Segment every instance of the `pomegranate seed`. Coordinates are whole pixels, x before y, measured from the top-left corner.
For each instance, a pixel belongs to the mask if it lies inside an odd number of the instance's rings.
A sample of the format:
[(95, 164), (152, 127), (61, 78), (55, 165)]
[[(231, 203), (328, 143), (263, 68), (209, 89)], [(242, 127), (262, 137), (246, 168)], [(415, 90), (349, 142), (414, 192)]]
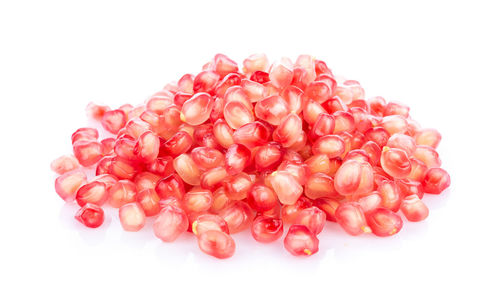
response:
[(50, 166), (53, 171), (60, 175), (74, 170), (78, 168), (79, 166), (78, 160), (73, 156), (67, 155), (63, 155), (52, 162)]
[(152, 173), (148, 172), (141, 172), (135, 176), (134, 181), (138, 191), (141, 191), (145, 189), (155, 189), (156, 186), (161, 177)]
[(315, 206), (324, 212), (326, 216), (326, 220), (335, 222), (336, 221), (335, 216), (336, 209), (338, 208), (339, 204), (336, 200), (327, 198), (318, 198), (313, 201), (314, 206)]
[(195, 187), (187, 192), (184, 196), (183, 202), (184, 208), (188, 213), (195, 212), (200, 213), (209, 210), (213, 201), (213, 197), (210, 190), (202, 189), (199, 187)]
[(127, 119), (126, 115), (123, 111), (118, 109), (119, 110), (115, 110), (107, 111), (103, 114), (101, 121), (102, 127), (111, 133), (114, 134), (118, 133), (119, 130), (125, 126)]
[(212, 205), (209, 212), (218, 213), (222, 210), (228, 205), (230, 200), (226, 193), (225, 192), (224, 187), (220, 186), (222, 187), (217, 188), (213, 193), (213, 201)]
[(180, 200), (184, 197), (185, 191), (184, 184), (181, 178), (177, 174), (173, 174), (169, 176), (158, 181), (155, 190), (161, 199), (165, 199), (169, 197), (174, 197)]
[(221, 76), (222, 77), (223, 77), (232, 72), (236, 72), (238, 71), (238, 67), (237, 63), (230, 59), (225, 55), (221, 54), (217, 54), (216, 56), (215, 54), (214, 60), (215, 72)]
[(184, 153), (180, 155), (174, 159), (174, 169), (182, 179), (185, 183), (192, 185), (200, 185), (200, 178), (201, 174), (199, 168), (190, 156)]
[(106, 200), (108, 195), (105, 183), (98, 181), (94, 181), (87, 184), (81, 186), (76, 193), (76, 201), (78, 205), (83, 206), (87, 203), (102, 206)]
[(110, 165), (109, 166), (109, 174), (111, 174), (115, 176), (120, 179), (132, 179), (136, 174), (138, 170), (134, 164), (132, 162), (120, 157), (114, 157), (111, 161)]
[(240, 232), (244, 230), (250, 226), (253, 216), (252, 210), (248, 204), (242, 201), (233, 201), (225, 208), (219, 212), (219, 216), (224, 219), (228, 226), (230, 234), (232, 234)]
[(387, 116), (383, 118), (380, 124), (387, 132), (392, 135), (396, 133), (400, 133), (402, 134), (406, 133), (408, 125), (406, 119), (403, 117), (399, 115), (394, 115), (390, 116)]
[(327, 112), (320, 104), (313, 100), (309, 100), (311, 99), (305, 101), (303, 108), (303, 117), (306, 122), (310, 125), (314, 125), (314, 124), (317, 120), (320, 114), (324, 113), (328, 113)]
[(380, 146), (376, 143), (372, 141), (369, 141), (362, 145), (361, 149), (365, 151), (366, 153), (370, 158), (370, 163), (373, 167), (379, 163), (381, 155), (381, 150)]
[(301, 195), (303, 191), (302, 187), (293, 176), (287, 172), (283, 171), (276, 171), (271, 174), (270, 180), (273, 189), (277, 195), (279, 200), (283, 204), (288, 205), (292, 205), (298, 200)]
[(209, 169), (217, 167), (222, 166), (224, 162), (224, 156), (219, 150), (208, 147), (197, 147), (191, 151), (191, 156), (194, 162), (201, 168), (205, 169)]
[(411, 195), (402, 200), (401, 207), (401, 211), (409, 221), (416, 222), (422, 221), (428, 217), (429, 210), (425, 204), (421, 200), (417, 195)]
[(404, 178), (408, 176), (411, 172), (411, 163), (405, 151), (400, 149), (392, 148), (385, 146), (382, 151), (381, 158), (380, 162), (384, 171), (390, 175), (395, 178)]
[(215, 95), (218, 97), (222, 97), (226, 94), (227, 89), (233, 86), (239, 86), (241, 83), (241, 78), (239, 74), (235, 73), (229, 73), (219, 82), (215, 89)]
[(317, 154), (319, 155), (314, 155), (305, 161), (305, 163), (308, 167), (311, 173), (323, 173), (328, 174), (330, 171), (330, 160), (326, 154)]
[(367, 215), (367, 222), (373, 233), (377, 236), (382, 237), (391, 236), (397, 233), (402, 229), (403, 223), (401, 217), (395, 213), (388, 209), (384, 208), (377, 208)]
[(232, 128), (222, 119), (218, 119), (215, 123), (213, 127), (213, 133), (216, 140), (218, 144), (227, 149), (228, 148), (233, 144), (234, 144), (233, 136), (232, 136), (234, 132)]
[(314, 143), (312, 147), (313, 154), (317, 155), (318, 154), (326, 154), (330, 158), (334, 158), (340, 156), (344, 153), (345, 148), (345, 144), (343, 139), (336, 135), (326, 135), (317, 139)]
[(191, 125), (199, 125), (203, 123), (209, 119), (214, 103), (213, 98), (209, 94), (205, 93), (197, 93), (183, 104), (180, 116), (181, 121), (185, 122)]
[(344, 161), (351, 160), (356, 160), (362, 162), (371, 162), (370, 156), (362, 149), (354, 149), (356, 150), (352, 150), (344, 157)]
[(116, 140), (113, 138), (107, 138), (100, 141), (103, 147), (103, 155), (112, 155), (114, 152), (114, 148)]
[(233, 86), (229, 88), (228, 88), (224, 96), (223, 106), (224, 104), (224, 106), (231, 102), (238, 102), (245, 106), (249, 111), (253, 111), (253, 106), (251, 101), (247, 94), (245, 92), (243, 88), (239, 86)]
[(233, 239), (227, 234), (223, 232), (215, 230), (211, 230), (205, 232), (198, 237), (198, 244), (201, 250), (205, 253), (220, 259), (228, 258), (234, 255), (235, 249), (235, 243)]
[(289, 149), (292, 150), (300, 151), (306, 148), (306, 146), (309, 146), (310, 149), (310, 145), (307, 144), (307, 136), (305, 132), (300, 130), (297, 141), (291, 146), (290, 145)]
[(214, 230), (222, 232), (229, 234), (229, 229), (227, 224), (222, 217), (212, 214), (202, 214), (197, 217), (192, 224), (192, 233), (198, 236), (208, 231), (212, 231)]
[(310, 171), (308, 166), (305, 164), (301, 162), (291, 161), (283, 161), (278, 168), (279, 171), (284, 171), (290, 173), (297, 181), (300, 185), (304, 185), (310, 175)]
[(393, 102), (389, 102), (385, 107), (384, 112), (384, 116), (397, 115), (403, 116), (404, 118), (408, 118), (409, 114), (409, 107), (406, 106), (398, 103)]
[(68, 201), (72, 199), (76, 193), (79, 188), (87, 182), (87, 178), (84, 172), (80, 170), (75, 171), (67, 172), (58, 177), (55, 181), (55, 188), (56, 192), (63, 200)]
[(127, 135), (125, 135), (116, 140), (114, 148), (114, 153), (115, 151), (116, 155), (124, 159), (131, 161), (136, 161), (137, 157), (135, 153), (136, 140), (131, 137)]
[(367, 101), (369, 106), (370, 111), (373, 115), (378, 116), (383, 116), (384, 114), (385, 109), (386, 105), (386, 102), (384, 98), (380, 96), (376, 96), (376, 97), (369, 98)]
[(395, 134), (394, 134), (388, 139), (387, 146), (391, 148), (397, 148), (405, 151), (408, 156), (412, 156), (416, 149), (416, 145), (415, 140), (411, 137), (407, 135), (398, 133), (397, 133)]
[(252, 122), (255, 120), (252, 112), (245, 107), (241, 102), (234, 101), (227, 103), (224, 107), (224, 118), (229, 126), (233, 129), (237, 129), (244, 125)]
[(337, 86), (335, 94), (337, 96), (347, 105), (351, 103), (353, 99), (353, 95), (352, 91), (344, 86)]
[(147, 131), (153, 130), (150, 124), (137, 118), (135, 118), (129, 121), (128, 121), (125, 127), (126, 131), (126, 133), (132, 137), (133, 139), (137, 139), (141, 135)]
[(288, 106), (285, 100), (280, 96), (274, 95), (263, 99), (255, 104), (255, 114), (258, 118), (267, 122), (273, 125), (278, 126), (281, 122), (283, 118), (289, 114)]
[(439, 155), (435, 149), (429, 146), (421, 145), (417, 145), (416, 149), (414, 153), (414, 157), (425, 163), (426, 166), (430, 168), (436, 168), (441, 166), (441, 161)]
[(400, 180), (397, 180), (396, 182), (400, 190), (401, 194), (403, 198), (414, 194), (421, 198), (424, 196), (424, 189), (421, 183), (417, 181), (413, 181), (408, 179), (404, 179)]
[(329, 114), (333, 114), (338, 111), (348, 112), (348, 108), (346, 104), (337, 96), (332, 97), (334, 98), (329, 99), (322, 104), (322, 106)]
[(272, 189), (260, 183), (255, 183), (251, 188), (248, 194), (248, 203), (252, 208), (258, 212), (262, 212), (270, 210), (274, 208), (279, 203), (277, 196)]
[(222, 181), (223, 181), (228, 177), (228, 173), (224, 167), (217, 167), (208, 170), (201, 175), (200, 180), (200, 186), (205, 189), (209, 189), (212, 190), (221, 185)]
[(295, 204), (291, 205), (283, 205), (281, 211), (281, 216), (284, 222), (290, 223), (294, 222), (299, 212), (304, 209), (312, 206), (313, 205), (311, 201), (307, 198), (303, 196), (301, 196), (296, 202)]
[(325, 82), (321, 81), (314, 81), (316, 82), (311, 82), (306, 88), (304, 93), (307, 98), (312, 99), (316, 101), (321, 104), (330, 98), (331, 92), (330, 87)]
[(117, 208), (129, 203), (135, 202), (137, 190), (136, 189), (136, 185), (132, 182), (128, 180), (120, 180), (109, 189), (108, 194), (108, 202), (112, 207)]
[(146, 165), (146, 169), (150, 172), (159, 176), (164, 177), (171, 175), (174, 171), (173, 164), (173, 158), (169, 156), (165, 156), (165, 157), (158, 158), (153, 161), (153, 162)]
[(422, 183), (426, 193), (435, 194), (440, 194), (442, 191), (450, 186), (450, 177), (448, 173), (444, 170), (440, 168), (431, 168), (426, 172), (425, 177)]
[(79, 209), (75, 216), (77, 220), (86, 226), (90, 228), (96, 228), (102, 225), (104, 218), (104, 213), (101, 207), (91, 203), (87, 203)]
[(243, 125), (235, 131), (233, 135), (233, 139), (235, 143), (243, 145), (250, 149), (259, 146), (264, 145), (270, 136), (268, 131), (266, 127), (260, 122), (254, 122)]
[(138, 203), (130, 203), (122, 206), (119, 210), (119, 214), (120, 222), (124, 230), (127, 231), (135, 232), (140, 230), (144, 227), (145, 223), (146, 217), (145, 213), (141, 207)]
[(204, 92), (208, 93), (212, 92), (215, 88), (218, 82), (220, 76), (216, 73), (212, 71), (204, 71), (200, 73), (194, 78), (193, 85), (193, 91), (196, 92)]
[(82, 166), (87, 167), (91, 166), (97, 163), (103, 156), (103, 146), (100, 142), (94, 141), (88, 141), (82, 140), (74, 143), (73, 148), (74, 155)]
[(293, 68), (292, 64), (290, 60), (286, 58), (282, 58), (279, 62), (272, 65), (269, 72), (269, 76), (270, 82), (278, 88), (283, 89), (288, 86), (292, 82), (293, 76)]
[(309, 256), (314, 254), (318, 252), (319, 246), (319, 241), (316, 236), (306, 227), (302, 225), (292, 225), (289, 229), (287, 234), (284, 240), (284, 245), (285, 249), (295, 256)]
[(106, 112), (110, 110), (111, 109), (107, 106), (103, 105), (99, 105), (92, 102), (91, 102), (87, 105), (86, 109), (87, 115), (88, 117), (96, 120), (100, 120), (104, 114)]
[[(265, 91), (265, 87), (260, 83), (256, 81), (252, 80), (243, 79), (242, 81), (241, 79), (241, 87), (243, 91), (248, 98), (252, 103), (257, 102), (264, 98)], [(267, 73), (261, 72), (259, 72), (265, 75), (267, 75), (267, 77), (258, 79), (259, 81), (268, 80), (268, 76)]]
[(288, 107), (291, 113), (299, 114), (302, 111), (303, 107), (303, 91), (300, 89), (294, 86), (288, 86), (281, 92), (281, 96), (287, 104)]
[(390, 137), (390, 135), (384, 128), (380, 127), (374, 127), (369, 129), (368, 129), (365, 134), (366, 140), (375, 142), (380, 148), (385, 147)]
[(139, 161), (146, 163), (150, 163), (154, 161), (158, 157), (159, 153), (160, 141), (157, 135), (150, 131), (147, 131), (141, 135), (138, 139), (134, 149), (134, 153), (138, 158)]
[(225, 155), (225, 165), (228, 175), (233, 175), (243, 172), (244, 168), (248, 166), (250, 162), (251, 154), (250, 150), (244, 146), (239, 144), (232, 144), (228, 149)]
[(334, 179), (326, 174), (320, 173), (313, 173), (308, 179), (306, 183), (304, 188), (304, 192), (307, 197), (311, 199), (315, 199), (323, 197), (328, 198), (338, 198), (339, 194), (335, 191), (334, 184)]
[(410, 160), (412, 169), (410, 173), (407, 177), (407, 178), (412, 180), (421, 182), (424, 180), (426, 172), (427, 172), (428, 168), (425, 163), (411, 156)]
[(193, 139), (187, 132), (183, 131), (178, 131), (180, 132), (175, 133), (171, 138), (161, 145), (161, 151), (160, 155), (162, 156), (169, 155), (175, 157), (187, 152), (191, 147), (193, 143)]
[(377, 191), (375, 191), (358, 198), (357, 200), (365, 214), (368, 214), (372, 212), (377, 208), (381, 206), (382, 202), (382, 199), (380, 195)]
[(319, 114), (316, 121), (312, 127), (309, 133), (309, 135), (310, 139), (314, 141), (318, 139), (320, 137), (333, 134), (335, 126), (335, 118), (331, 115), (324, 113), (320, 113), (322, 114)]
[(338, 193), (345, 195), (359, 194), (363, 194), (372, 191), (373, 187), (373, 170), (370, 164), (366, 162), (360, 162), (356, 160), (349, 160), (344, 162), (337, 172), (336, 172), (334, 181), (335, 189)]
[(281, 219), (271, 217), (263, 215), (258, 217), (254, 219), (251, 229), (252, 235), (255, 240), (259, 242), (265, 243), (269, 243), (275, 241), (281, 237), (283, 233), (283, 223)]
[(303, 225), (307, 227), (312, 233), (316, 235), (320, 233), (323, 229), (326, 221), (326, 214), (320, 209), (314, 206), (300, 211), (297, 216), (294, 224), (299, 225)]
[(318, 77), (322, 74), (326, 74), (332, 76), (331, 70), (329, 69), (324, 61), (318, 60), (316, 60), (314, 61), (315, 65), (315, 70)]
[(437, 130), (433, 129), (420, 129), (416, 131), (414, 136), (416, 141), (417, 145), (424, 145), (429, 146), (435, 148), (438, 146), (441, 140), (441, 135)]
[(350, 234), (354, 236), (359, 235), (363, 233), (370, 233), (371, 231), (370, 227), (368, 227), (362, 208), (360, 204), (356, 202), (342, 202), (338, 207), (336, 211), (335, 216), (336, 220), (345, 231)]
[(171, 105), (164, 111), (163, 116), (165, 125), (167, 128), (172, 130), (178, 128), (182, 124), (181, 117), (180, 119), (181, 112), (180, 108), (175, 105)]
[(293, 113), (288, 115), (283, 118), (280, 124), (274, 132), (273, 134), (273, 138), (276, 142), (280, 142), (283, 146), (287, 148), (292, 146), (299, 140), (300, 134), (302, 131), (302, 121), (300, 117)]
[(157, 215), (160, 211), (161, 209), (159, 204), (160, 198), (154, 189), (144, 189), (146, 190), (139, 191), (136, 196), (136, 200), (141, 206), (146, 216), (153, 216)]
[(257, 71), (266, 71), (268, 68), (269, 63), (268, 60), (267, 56), (264, 54), (254, 54), (246, 58), (243, 62), (243, 72), (249, 74), (249, 73), (253, 73)]
[(193, 92), (194, 76), (190, 74), (184, 74), (179, 80), (177, 84), (178, 87), (180, 92), (183, 92), (192, 94)]
[(381, 206), (390, 210), (394, 212), (398, 211), (400, 207), (402, 199), (400, 190), (397, 184), (393, 181), (385, 180), (380, 183), (377, 189), (382, 199)]
[(246, 198), (253, 184), (253, 182), (251, 178), (248, 174), (244, 173), (240, 173), (230, 177), (223, 183), (225, 191), (229, 198), (233, 200), (242, 200)]
[(99, 135), (97, 130), (93, 128), (80, 128), (72, 134), (71, 140), (73, 145), (79, 141), (95, 141), (98, 139)]
[(153, 229), (155, 236), (165, 242), (172, 242), (176, 240), (183, 232), (187, 231), (189, 223), (188, 218), (185, 212), (180, 208), (176, 207), (172, 205), (169, 205), (162, 209), (158, 216), (155, 220), (153, 225)]
[(276, 168), (281, 162), (284, 154), (284, 150), (279, 144), (274, 142), (271, 142), (263, 146), (256, 148), (254, 159), (256, 169), (259, 171), (271, 170)]

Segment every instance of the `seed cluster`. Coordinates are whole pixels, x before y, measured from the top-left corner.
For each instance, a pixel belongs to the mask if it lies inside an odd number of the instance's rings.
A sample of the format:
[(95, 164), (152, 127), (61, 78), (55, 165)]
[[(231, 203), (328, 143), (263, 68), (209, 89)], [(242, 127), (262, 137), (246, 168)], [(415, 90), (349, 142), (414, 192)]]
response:
[[(170, 242), (186, 231), (194, 233), (201, 251), (218, 258), (227, 258), (235, 253), (235, 243), (230, 235), (249, 228), (256, 241), (267, 243), (282, 238), (285, 224), (291, 224), (284, 239), (284, 246), (292, 255), (307, 256), (318, 252), (319, 241), (317, 237), (327, 220), (337, 222), (349, 235), (372, 233), (377, 236), (390, 236), (399, 232), (403, 225), (402, 214), (410, 221), (423, 221), (428, 215), (428, 209), (422, 200), (424, 193), (439, 194), (450, 185), (450, 177), (444, 169), (436, 149), (442, 137), (435, 129), (423, 128), (409, 116), (409, 107), (377, 97), (365, 99), (365, 91), (358, 82), (334, 75), (324, 62), (307, 55), (300, 55), (294, 63), (286, 57), (269, 66), (266, 55), (256, 54), (244, 59), (241, 71), (236, 62), (219, 53), (197, 75), (185, 74), (177, 82), (168, 84), (138, 107), (127, 104), (115, 109), (91, 103), (87, 109), (89, 116), (101, 122), (103, 128), (114, 137), (99, 140), (98, 130), (91, 128), (80, 128), (72, 136), (74, 156), (63, 156), (52, 162), (51, 168), (60, 175), (55, 182), (56, 193), (66, 201), (76, 201), (81, 208), (74, 217), (88, 227), (98, 228), (104, 220), (103, 203), (118, 209), (121, 225), (125, 231), (137, 231), (143, 228), (147, 217), (154, 217), (153, 234), (163, 241)], [(96, 177), (87, 177), (82, 167), (95, 167)]]

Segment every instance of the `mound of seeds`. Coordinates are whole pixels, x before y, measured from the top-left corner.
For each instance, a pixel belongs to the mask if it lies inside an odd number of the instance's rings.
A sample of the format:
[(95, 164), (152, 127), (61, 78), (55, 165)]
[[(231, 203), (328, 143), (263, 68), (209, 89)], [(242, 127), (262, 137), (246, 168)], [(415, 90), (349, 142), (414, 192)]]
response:
[[(121, 225), (125, 231), (138, 231), (144, 228), (146, 217), (155, 217), (153, 226), (154, 236), (166, 242), (175, 241), (181, 233), (190, 232), (194, 234), (202, 251), (217, 258), (228, 258), (235, 253), (235, 242), (230, 235), (250, 229), (254, 240), (265, 244), (282, 238), (285, 226), (289, 226), (283, 241), (285, 249), (295, 256), (307, 256), (317, 253), (319, 244), (317, 235), (321, 233), (327, 220), (336, 222), (350, 235), (369, 233), (382, 237), (394, 235), (403, 227), (402, 215), (409, 221), (423, 221), (430, 212), (422, 200), (424, 193), (439, 194), (450, 185), (450, 177), (444, 169), (436, 149), (441, 139), (440, 133), (434, 129), (421, 127), (409, 114), (409, 107), (395, 102), (388, 102), (380, 96), (365, 99), (365, 91), (358, 82), (334, 75), (324, 62), (307, 55), (300, 55), (294, 63), (286, 57), (270, 65), (265, 54), (255, 54), (244, 60), (241, 68), (225, 55), (218, 54), (195, 75), (186, 74), (137, 106), (126, 104), (116, 109), (91, 103), (87, 108), (88, 116), (99, 121), (109, 137), (100, 139), (96, 128), (79, 128), (71, 137), (74, 154), (60, 157), (51, 163), (51, 168), (60, 175), (55, 182), (56, 193), (67, 202), (74, 201), (81, 207), (74, 217), (87, 227), (96, 228), (102, 224), (105, 216), (101, 206), (106, 204), (118, 210)], [(95, 169), (95, 177), (88, 177), (83, 168)]]

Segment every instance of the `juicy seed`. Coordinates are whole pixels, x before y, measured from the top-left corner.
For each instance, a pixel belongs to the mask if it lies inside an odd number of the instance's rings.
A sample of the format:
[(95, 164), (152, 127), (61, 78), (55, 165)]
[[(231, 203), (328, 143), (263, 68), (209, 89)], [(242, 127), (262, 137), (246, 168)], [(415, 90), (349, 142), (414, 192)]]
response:
[(283, 233), (283, 223), (281, 219), (267, 216), (263, 215), (255, 218), (252, 224), (251, 231), (253, 238), (257, 241), (263, 243), (269, 243), (275, 241), (281, 237)]
[(287, 234), (284, 240), (284, 245), (285, 249), (295, 256), (310, 256), (318, 252), (319, 246), (319, 240), (308, 228), (303, 225), (292, 225), (289, 229)]
[(198, 239), (198, 243), (200, 250), (207, 254), (217, 258), (222, 259), (228, 258), (234, 255), (235, 249), (235, 243), (233, 239), (226, 233), (220, 231), (214, 230), (209, 230), (199, 235)]
[(90, 203), (87, 203), (79, 209), (75, 216), (77, 220), (86, 226), (90, 228), (96, 228), (102, 225), (104, 221), (104, 213), (101, 207)]

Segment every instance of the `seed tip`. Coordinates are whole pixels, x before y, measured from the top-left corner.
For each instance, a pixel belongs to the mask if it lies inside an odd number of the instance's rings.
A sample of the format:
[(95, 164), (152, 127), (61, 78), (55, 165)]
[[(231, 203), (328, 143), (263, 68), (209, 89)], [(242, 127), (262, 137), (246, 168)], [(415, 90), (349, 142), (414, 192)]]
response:
[(371, 228), (368, 227), (368, 226), (364, 226), (360, 229), (362, 229), (364, 233), (371, 233), (372, 232)]
[(180, 119), (182, 122), (186, 122), (186, 120), (185, 116), (181, 111), (180, 115)]
[(307, 249), (304, 249), (304, 253), (310, 256), (312, 253), (309, 249), (305, 248)]
[(192, 224), (192, 231), (194, 235), (195, 235), (199, 234), (197, 232), (197, 226), (198, 224), (196, 219)]

